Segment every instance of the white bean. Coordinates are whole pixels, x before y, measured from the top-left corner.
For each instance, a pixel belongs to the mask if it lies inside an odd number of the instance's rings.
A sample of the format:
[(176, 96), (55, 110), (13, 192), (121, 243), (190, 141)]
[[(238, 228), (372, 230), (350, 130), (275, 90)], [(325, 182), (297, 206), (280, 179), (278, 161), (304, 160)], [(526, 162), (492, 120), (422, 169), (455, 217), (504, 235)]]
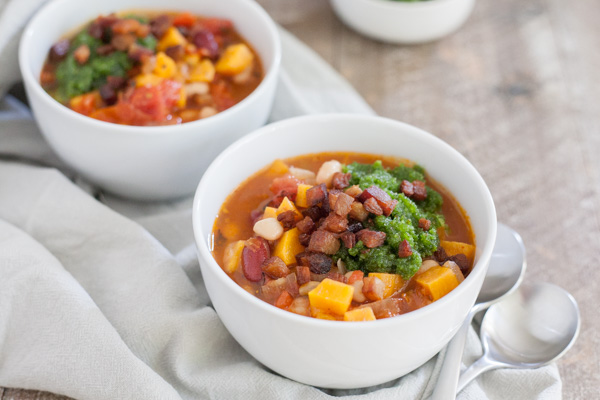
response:
[(351, 285), (354, 287), (353, 300), (354, 301), (360, 303), (366, 302), (366, 298), (362, 291), (364, 283), (362, 279), (361, 279), (356, 281)]
[(217, 110), (215, 108), (208, 106), (203, 108), (202, 109), (200, 113), (200, 118), (207, 118), (216, 114), (217, 114)]
[(289, 173), (298, 179), (303, 180), (306, 184), (310, 185), (314, 185), (316, 181), (316, 177), (315, 173), (309, 170), (294, 167), (290, 167), (289, 169)]
[(282, 236), (283, 232), (283, 228), (279, 222), (276, 218), (268, 218), (257, 221), (254, 226), (253, 230), (256, 234), (262, 237), (267, 240), (277, 240)]
[(203, 95), (208, 94), (209, 90), (209, 86), (208, 83), (204, 82), (195, 82), (187, 84), (183, 87), (185, 87), (186, 95), (189, 96), (196, 95), (194, 94)]
[(333, 176), (336, 172), (342, 172), (342, 167), (341, 163), (336, 160), (332, 160), (323, 163), (318, 172), (316, 178), (316, 184), (326, 183), (326, 186), (330, 187), (332, 182)]

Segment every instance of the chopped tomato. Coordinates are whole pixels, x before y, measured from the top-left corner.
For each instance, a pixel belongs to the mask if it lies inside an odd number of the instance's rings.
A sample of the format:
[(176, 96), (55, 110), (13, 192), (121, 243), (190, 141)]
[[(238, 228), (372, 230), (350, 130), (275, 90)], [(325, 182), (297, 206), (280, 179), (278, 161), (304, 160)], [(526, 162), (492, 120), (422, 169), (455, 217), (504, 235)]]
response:
[(276, 194), (284, 192), (288, 195), (296, 194), (298, 190), (298, 185), (301, 183), (299, 179), (289, 174), (287, 174), (282, 177), (275, 178), (269, 188), (271, 192)]
[(99, 110), (90, 115), (91, 117), (109, 122), (131, 125), (145, 125), (167, 121), (171, 110), (179, 99), (181, 91), (181, 83), (169, 80), (164, 80), (159, 85), (151, 86), (143, 86), (135, 88), (130, 95), (120, 101), (114, 106)]
[(220, 34), (224, 30), (233, 29), (233, 23), (229, 20), (217, 18), (205, 18), (201, 23), (204, 28), (208, 30), (215, 35)]
[(178, 26), (182, 26), (187, 28), (191, 28), (194, 24), (196, 22), (197, 18), (187, 11), (176, 16), (173, 21), (173, 25)]
[(293, 298), (285, 289), (277, 299), (275, 303), (276, 307), (284, 309), (290, 306), (293, 300)]

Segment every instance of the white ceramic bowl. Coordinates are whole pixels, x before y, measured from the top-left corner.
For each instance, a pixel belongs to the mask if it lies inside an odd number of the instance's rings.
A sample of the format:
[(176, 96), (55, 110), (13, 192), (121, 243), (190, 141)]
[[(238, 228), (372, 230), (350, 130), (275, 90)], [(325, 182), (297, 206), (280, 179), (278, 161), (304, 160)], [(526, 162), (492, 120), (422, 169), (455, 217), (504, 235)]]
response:
[(392, 43), (414, 44), (437, 40), (457, 30), (466, 20), (472, 12), (475, 0), (431, 0), (416, 2), (407, 2), (387, 0), (330, 0), (335, 12), (344, 23), (358, 32), (371, 38)]
[[(231, 145), (208, 168), (197, 189), (193, 207), (193, 226), (204, 282), (216, 311), (231, 334), (256, 359), (277, 373), (303, 383), (325, 388), (358, 388), (382, 383), (401, 376), (415, 369), (432, 357), (446, 344), (458, 329), (476, 299), (488, 266), (496, 235), (496, 213), (490, 192), (478, 172), (461, 154), (436, 137), (410, 125), (378, 117), (334, 114), (294, 118), (266, 126)], [(220, 267), (212, 256), (209, 245), (214, 220), (224, 200), (241, 182), (276, 159), (324, 151), (350, 151), (389, 155), (411, 159), (424, 166), (430, 175), (453, 193), (469, 216), (476, 238), (477, 249), (474, 268), (468, 277), (453, 291), (438, 301), (414, 312), (392, 318), (367, 322), (347, 322), (318, 320), (283, 311), (251, 295), (235, 283)]]
[[(19, 62), (30, 104), (40, 128), (52, 148), (64, 161), (89, 180), (107, 190), (123, 196), (144, 200), (159, 200), (180, 197), (192, 193), (209, 163), (228, 145), (245, 134), (263, 125), (267, 120), (274, 98), (281, 55), (280, 40), (276, 26), (266, 12), (254, 1), (240, 0), (182, 0), (166, 3), (162, 0), (56, 0), (43, 7), (27, 25), (20, 44)], [(57, 102), (43, 90), (39, 83), (40, 72), (49, 49), (59, 38), (99, 15), (117, 11), (144, 10), (187, 10), (195, 14), (227, 18), (232, 20), (236, 28), (254, 47), (262, 60), (266, 75), (262, 82), (252, 94), (233, 107), (210, 118), (174, 126), (148, 127), (127, 126), (109, 123), (82, 116)]]

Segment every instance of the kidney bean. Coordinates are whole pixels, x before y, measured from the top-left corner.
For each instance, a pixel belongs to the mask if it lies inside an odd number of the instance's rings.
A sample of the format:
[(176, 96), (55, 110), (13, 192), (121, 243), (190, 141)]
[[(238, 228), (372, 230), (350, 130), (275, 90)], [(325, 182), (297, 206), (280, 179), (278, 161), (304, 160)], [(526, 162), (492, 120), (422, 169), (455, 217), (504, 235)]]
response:
[(262, 269), (261, 267), (263, 263), (270, 255), (270, 251), (268, 243), (266, 240), (260, 237), (254, 237), (247, 241), (243, 250), (242, 251), (242, 267), (244, 275), (250, 281), (256, 282), (262, 280)]
[(198, 48), (205, 50), (205, 54), (210, 58), (216, 59), (219, 54), (219, 46), (212, 32), (205, 29), (201, 29), (193, 32), (192, 41)]

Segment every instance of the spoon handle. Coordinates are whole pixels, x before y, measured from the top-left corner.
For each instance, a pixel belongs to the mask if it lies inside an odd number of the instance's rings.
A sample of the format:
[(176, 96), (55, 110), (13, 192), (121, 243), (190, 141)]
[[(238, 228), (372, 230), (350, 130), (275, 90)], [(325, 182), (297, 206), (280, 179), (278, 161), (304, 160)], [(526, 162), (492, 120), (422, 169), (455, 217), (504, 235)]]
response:
[(505, 365), (490, 359), (489, 359), (485, 353), (482, 357), (475, 362), (461, 374), (458, 383), (458, 387), (455, 394), (458, 394), (462, 390), (473, 380), (478, 376), (484, 372), (501, 367)]
[(474, 314), (470, 312), (460, 328), (448, 345), (437, 382), (430, 400), (453, 400), (457, 392), (457, 385), (459, 377), (461, 362), (468, 332)]

